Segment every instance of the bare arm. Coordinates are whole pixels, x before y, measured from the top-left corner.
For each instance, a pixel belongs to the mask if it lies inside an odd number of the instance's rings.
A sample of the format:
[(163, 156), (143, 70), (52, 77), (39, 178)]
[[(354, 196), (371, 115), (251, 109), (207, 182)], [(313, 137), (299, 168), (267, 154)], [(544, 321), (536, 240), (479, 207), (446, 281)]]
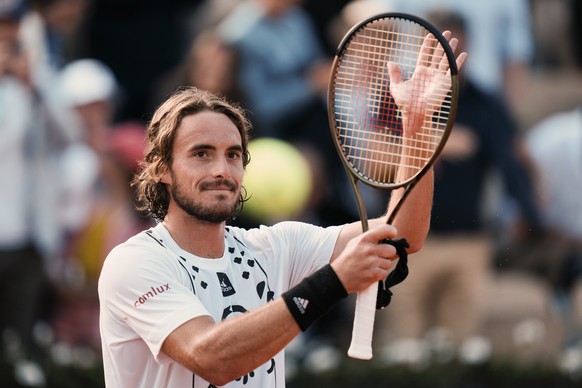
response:
[[(408, 252), (413, 253), (419, 251), (422, 247), (425, 238), (429, 229), (433, 190), (434, 185), (433, 170), (432, 167), (414, 188), (401, 208), (392, 225), (396, 228), (395, 237), (405, 237), (410, 245)], [(331, 261), (333, 261), (343, 251), (350, 240), (362, 232), (361, 222), (357, 221), (343, 227), (335, 246)], [(369, 220), (369, 225), (371, 229), (380, 225), (387, 223), (388, 216), (401, 197), (404, 192), (404, 188), (393, 191), (388, 205), (388, 212), (382, 217)]]
[[(210, 316), (197, 317), (187, 322), (172, 332), (163, 343), (162, 350), (169, 357), (211, 383), (219, 386), (242, 376), (268, 361), (279, 352), (294, 338), (301, 332), (281, 296), (272, 302), (268, 303), (260, 308), (216, 324)], [(358, 292), (385, 277), (393, 269), (395, 250), (393, 246), (376, 243), (385, 238), (392, 238), (396, 235), (394, 228), (384, 224), (358, 236), (347, 244), (342, 252), (333, 263), (332, 267), (348, 293)]]
[(295, 337), (299, 334), (300, 329), (293, 319), (282, 298), (278, 298), (256, 310), (216, 324), (211, 317), (205, 316), (192, 319), (172, 332), (165, 341), (161, 350), (167, 355), (214, 385), (221, 386), (251, 371), (266, 362), (280, 351)]

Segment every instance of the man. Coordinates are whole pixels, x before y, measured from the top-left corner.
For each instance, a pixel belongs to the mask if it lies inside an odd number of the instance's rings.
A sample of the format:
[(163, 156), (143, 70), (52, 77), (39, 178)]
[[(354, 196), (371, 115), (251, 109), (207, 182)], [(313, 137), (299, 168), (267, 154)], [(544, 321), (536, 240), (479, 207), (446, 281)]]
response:
[[(161, 223), (141, 233), (114, 249), (107, 258), (100, 277), (101, 327), (106, 384), (111, 387), (210, 387), (214, 386), (281, 387), (285, 386), (283, 349), (290, 341), (348, 294), (360, 291), (386, 277), (395, 267), (396, 251), (391, 245), (377, 243), (384, 238), (406, 237), (412, 252), (419, 250), (427, 232), (432, 194), (432, 173), (427, 174), (410, 196), (393, 225), (386, 225), (384, 217), (370, 221), (371, 229), (362, 235), (360, 223), (324, 228), (297, 222), (283, 222), (273, 226), (247, 230), (226, 225), (245, 199), (242, 181), (244, 170), (250, 159), (247, 149), (249, 124), (240, 109), (211, 94), (192, 88), (185, 88), (172, 95), (155, 113), (148, 129), (148, 145), (143, 169), (134, 182), (138, 189), (140, 207)], [(404, 101), (407, 92), (403, 90), (400, 107), (404, 112), (413, 101)], [(462, 53), (457, 60), (459, 67), (465, 61), (466, 54)], [(396, 192), (392, 199), (395, 204), (402, 192)]]

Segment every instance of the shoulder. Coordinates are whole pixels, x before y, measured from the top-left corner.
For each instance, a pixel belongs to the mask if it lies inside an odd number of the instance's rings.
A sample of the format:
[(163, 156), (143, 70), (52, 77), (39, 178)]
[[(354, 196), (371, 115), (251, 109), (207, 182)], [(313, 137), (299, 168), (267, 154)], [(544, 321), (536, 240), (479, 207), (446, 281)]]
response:
[(232, 234), (235, 238), (240, 239), (256, 240), (281, 239), (289, 240), (307, 234), (319, 234), (334, 233), (335, 230), (341, 227), (323, 227), (307, 223), (296, 221), (283, 221), (270, 226), (262, 225), (257, 228), (245, 229), (232, 226), (227, 227), (227, 233)]
[(276, 255), (288, 255), (293, 256), (299, 253), (302, 255), (306, 252), (310, 252), (314, 255), (328, 255), (327, 249), (332, 249), (335, 244), (342, 226), (323, 227), (306, 223), (294, 221), (286, 221), (269, 226), (262, 226), (258, 228), (248, 229), (249, 230), (233, 227), (229, 227), (227, 232), (244, 245), (258, 252), (262, 252), (269, 255), (269, 252)]
[(124, 260), (130, 261), (147, 253), (147, 255), (153, 255), (160, 254), (166, 250), (166, 249), (160, 236), (155, 233), (154, 228), (152, 228), (141, 232), (131, 237), (111, 250), (105, 261), (106, 264), (112, 264), (117, 261)]
[(138, 279), (144, 277), (148, 277), (148, 274), (165, 273), (170, 274), (173, 272), (179, 273), (179, 263), (176, 257), (169, 248), (166, 247), (162, 239), (156, 232), (155, 228), (153, 228), (142, 232), (130, 238), (125, 242), (115, 247), (109, 254), (104, 262), (99, 281), (101, 283), (107, 283), (113, 287), (117, 284), (126, 285), (134, 279)]

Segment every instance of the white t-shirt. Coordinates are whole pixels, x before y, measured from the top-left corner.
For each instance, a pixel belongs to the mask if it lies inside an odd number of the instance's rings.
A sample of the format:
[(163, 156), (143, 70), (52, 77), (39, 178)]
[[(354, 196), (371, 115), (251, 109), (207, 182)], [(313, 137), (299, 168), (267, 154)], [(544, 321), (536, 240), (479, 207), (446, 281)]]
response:
[(544, 191), (545, 199), (540, 207), (547, 226), (555, 229), (574, 239), (582, 239), (582, 209), (580, 195), (582, 191), (582, 108), (578, 107), (572, 110), (553, 114), (538, 123), (527, 132), (525, 143), (536, 166), (540, 185)]
[[(275, 298), (307, 276), (328, 263), (341, 227), (322, 228), (298, 222), (284, 222), (273, 226), (247, 230), (228, 226), (225, 235), (225, 254), (219, 259), (206, 259), (194, 256), (179, 247), (162, 224), (136, 235), (114, 249), (105, 260), (99, 282), (99, 294), (101, 306), (100, 324), (106, 385), (110, 387), (152, 388), (159, 387), (167, 388), (180, 387), (209, 388), (211, 385), (162, 353), (161, 346), (170, 333), (185, 322), (202, 315), (210, 315), (218, 322), (257, 308)], [(228, 384), (228, 387), (285, 387), (284, 355), (281, 351), (272, 359), (252, 372)]]

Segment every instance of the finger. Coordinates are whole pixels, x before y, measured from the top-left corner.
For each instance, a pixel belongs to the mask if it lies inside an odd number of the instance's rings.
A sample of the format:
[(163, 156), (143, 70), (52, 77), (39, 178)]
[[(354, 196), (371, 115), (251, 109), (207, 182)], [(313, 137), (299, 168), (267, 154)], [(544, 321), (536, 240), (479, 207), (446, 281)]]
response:
[(425, 37), (422, 44), (417, 61), (417, 67), (424, 66), (430, 66), (431, 60), (434, 44), (435, 39), (433, 34), (429, 32)]
[[(437, 43), (436, 48), (435, 48), (433, 56), (433, 62), (439, 61), (438, 66), (436, 66), (439, 70), (442, 69), (443, 59), (443, 57), (446, 58), (445, 51), (443, 45), (438, 42)], [(451, 35), (450, 31), (446, 31), (442, 34), (448, 42)], [(444, 71), (447, 69), (443, 70)]]
[(457, 47), (459, 42), (457, 38), (453, 38), (449, 40), (449, 45), (451, 48), (454, 54), (455, 51), (456, 52)]
[(439, 54), (440, 61), (437, 67), (438, 71), (442, 72), (443, 73), (447, 71), (449, 67), (449, 64), (448, 57), (444, 51), (444, 49), (440, 44), (439, 46), (439, 50), (441, 51)]
[[(468, 54), (465, 52), (461, 52), (463, 53), (459, 54), (456, 60), (457, 71), (460, 71), (463, 65), (468, 57)], [(450, 67), (446, 74), (449, 75), (450, 75)]]
[(469, 55), (465, 52), (462, 52), (456, 59), (457, 68), (459, 71), (465, 62), (468, 56)]
[(391, 261), (392, 261), (398, 258), (397, 250), (395, 246), (391, 244), (385, 243), (380, 243), (378, 249), (378, 255), (381, 260), (389, 262), (386, 264), (389, 265)]
[(378, 265), (377, 263), (378, 268), (382, 269), (382, 270), (390, 272), (394, 267), (394, 261), (398, 258), (396, 257), (394, 258), (379, 258), (378, 261)]
[[(446, 72), (449, 68), (449, 64), (448, 57), (444, 51), (444, 47), (440, 46), (438, 47), (442, 49), (442, 52), (440, 58), (440, 62), (438, 67), (439, 71)], [(454, 38), (452, 38), (449, 42), (449, 44), (454, 54), (455, 50), (456, 51), (458, 44), (458, 39)]]
[[(459, 72), (468, 57), (468, 55), (466, 52), (462, 52), (457, 56), (456, 63), (457, 71)], [(451, 73), (450, 68), (449, 68), (446, 73), (446, 74), (448, 77)]]

